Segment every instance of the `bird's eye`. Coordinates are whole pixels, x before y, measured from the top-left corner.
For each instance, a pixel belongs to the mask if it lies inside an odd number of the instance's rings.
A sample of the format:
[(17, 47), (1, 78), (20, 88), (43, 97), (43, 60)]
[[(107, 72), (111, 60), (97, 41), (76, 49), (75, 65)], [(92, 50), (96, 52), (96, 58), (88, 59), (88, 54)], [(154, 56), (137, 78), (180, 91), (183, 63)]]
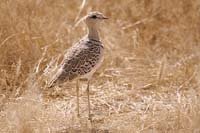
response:
[(98, 17), (96, 15), (92, 15), (91, 18), (96, 19)]

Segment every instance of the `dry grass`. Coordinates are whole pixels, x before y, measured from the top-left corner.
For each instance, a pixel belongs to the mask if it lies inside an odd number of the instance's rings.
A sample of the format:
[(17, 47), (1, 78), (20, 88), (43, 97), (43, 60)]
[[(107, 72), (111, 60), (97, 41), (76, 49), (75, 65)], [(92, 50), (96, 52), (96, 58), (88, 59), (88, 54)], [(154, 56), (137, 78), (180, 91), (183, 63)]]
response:
[[(199, 0), (167, 0), (93, 0), (82, 1), (74, 0), (62, 0), (56, 1), (50, 0), (46, 1), (38, 0), (1, 0), (0, 5), (0, 119), (0, 132), (38, 133), (55, 132), (102, 132), (165, 133), (200, 133), (200, 86), (200, 16), (200, 4)], [(91, 94), (92, 110), (94, 114), (94, 121), (92, 125), (87, 121), (87, 106), (85, 90), (85, 82), (82, 83), (80, 103), (81, 101), (81, 119), (76, 119), (76, 98), (74, 86), (74, 82), (66, 84), (62, 89), (58, 88), (50, 90), (45, 89), (45, 84), (50, 75), (49, 71), (55, 68), (62, 58), (64, 51), (80, 38), (84, 34), (86, 29), (82, 23), (78, 27), (74, 27), (76, 20), (91, 10), (99, 10), (111, 18), (102, 27), (101, 36), (106, 48), (105, 60), (103, 66), (95, 75), (91, 87)]]

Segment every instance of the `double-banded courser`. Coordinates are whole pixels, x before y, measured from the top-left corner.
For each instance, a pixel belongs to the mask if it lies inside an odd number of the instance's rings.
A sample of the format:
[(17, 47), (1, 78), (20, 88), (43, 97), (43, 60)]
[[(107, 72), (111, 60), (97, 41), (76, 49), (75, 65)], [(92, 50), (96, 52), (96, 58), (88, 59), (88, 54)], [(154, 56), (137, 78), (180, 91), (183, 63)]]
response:
[(60, 65), (60, 67), (57, 72), (53, 77), (49, 84), (49, 88), (54, 86), (68, 81), (74, 80), (78, 81), (76, 82), (77, 102), (77, 113), (79, 117), (79, 111), (79, 79), (83, 78), (87, 79), (87, 89), (88, 109), (88, 114), (89, 120), (91, 120), (90, 107), (89, 89), (90, 81), (95, 71), (99, 68), (102, 63), (103, 59), (104, 47), (101, 41), (98, 32), (99, 24), (102, 20), (107, 19), (109, 19), (102, 14), (103, 13), (97, 12), (90, 12), (89, 14), (84, 17), (84, 21), (86, 24), (88, 28), (88, 32), (86, 36), (84, 37), (78, 42), (70, 48), (69, 49), (65, 55), (63, 60)]

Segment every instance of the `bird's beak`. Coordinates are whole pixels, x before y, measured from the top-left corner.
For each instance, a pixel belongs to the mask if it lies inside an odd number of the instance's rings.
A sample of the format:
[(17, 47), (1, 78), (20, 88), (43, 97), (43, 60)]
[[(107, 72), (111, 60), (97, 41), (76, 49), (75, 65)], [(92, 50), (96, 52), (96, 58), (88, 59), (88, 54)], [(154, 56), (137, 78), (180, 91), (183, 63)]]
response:
[(108, 19), (108, 17), (104, 16), (103, 15), (102, 19)]

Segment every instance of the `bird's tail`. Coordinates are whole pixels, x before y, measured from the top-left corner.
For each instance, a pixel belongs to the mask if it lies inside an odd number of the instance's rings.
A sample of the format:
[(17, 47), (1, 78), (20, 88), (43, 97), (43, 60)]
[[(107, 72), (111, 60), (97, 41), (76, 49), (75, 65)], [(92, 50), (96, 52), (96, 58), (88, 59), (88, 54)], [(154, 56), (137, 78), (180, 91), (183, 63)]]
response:
[(51, 88), (55, 86), (57, 82), (57, 81), (54, 77), (52, 80), (51, 79), (49, 83), (48, 81), (47, 88)]
[(47, 86), (49, 87), (47, 88), (51, 88), (54, 87), (54, 86), (59, 84), (62, 83), (62, 78), (59, 77), (62, 77), (62, 69), (59, 69), (61, 70), (57, 70), (59, 71), (54, 75), (50, 81)]

